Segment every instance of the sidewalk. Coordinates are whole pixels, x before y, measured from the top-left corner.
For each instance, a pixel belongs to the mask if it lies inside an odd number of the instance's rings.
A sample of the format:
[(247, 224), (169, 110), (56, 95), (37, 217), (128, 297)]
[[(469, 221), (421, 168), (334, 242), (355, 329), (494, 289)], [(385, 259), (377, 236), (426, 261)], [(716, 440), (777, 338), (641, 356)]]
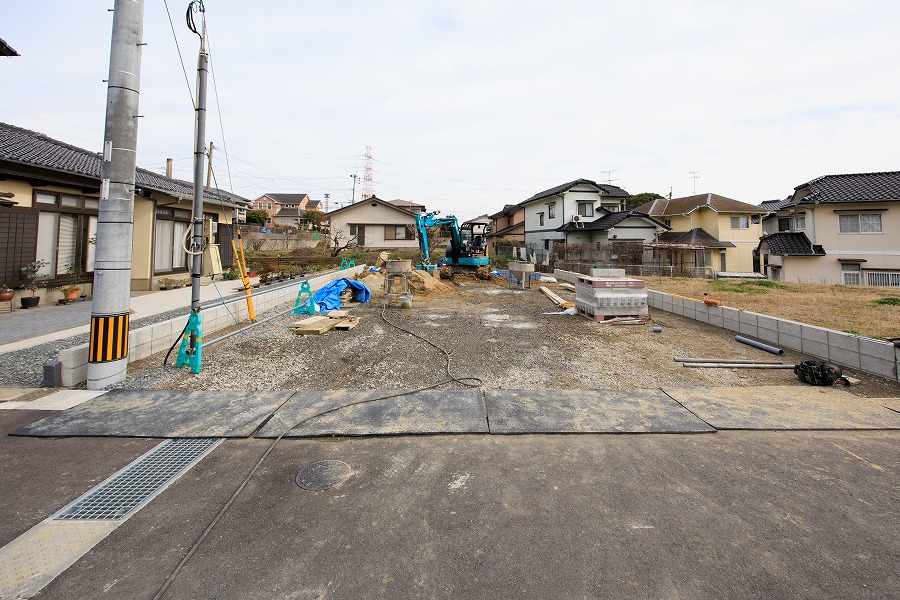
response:
[[(17, 308), (11, 312), (0, 311), (0, 354), (16, 351), (40, 344), (89, 332), (92, 304), (90, 300), (79, 300), (67, 305), (45, 304), (33, 309)], [(133, 292), (130, 299), (131, 321), (183, 308), (186, 315), (189, 311), (191, 296), (191, 287), (165, 291)], [(201, 287), (201, 302), (205, 304), (222, 297), (227, 297), (242, 291), (241, 281), (218, 281)]]

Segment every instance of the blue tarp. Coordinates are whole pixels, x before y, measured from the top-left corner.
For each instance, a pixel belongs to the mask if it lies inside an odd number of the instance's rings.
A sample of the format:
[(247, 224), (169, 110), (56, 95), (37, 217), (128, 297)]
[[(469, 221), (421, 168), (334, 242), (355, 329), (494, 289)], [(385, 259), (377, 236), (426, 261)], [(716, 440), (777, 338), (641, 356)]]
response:
[(352, 288), (354, 299), (361, 302), (368, 302), (371, 297), (371, 291), (367, 286), (357, 281), (345, 278), (341, 278), (330, 283), (315, 292), (313, 300), (320, 312), (338, 309), (340, 308), (340, 294), (348, 287)]

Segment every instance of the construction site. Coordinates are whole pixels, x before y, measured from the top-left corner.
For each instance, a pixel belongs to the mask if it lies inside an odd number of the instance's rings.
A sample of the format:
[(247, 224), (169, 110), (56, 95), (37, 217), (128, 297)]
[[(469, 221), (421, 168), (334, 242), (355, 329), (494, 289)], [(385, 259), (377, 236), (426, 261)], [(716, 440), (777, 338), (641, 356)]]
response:
[[(2, 451), (6, 464), (3, 488), (13, 494), (3, 504), (2, 597), (218, 598), (507, 597), (513, 592), (524, 597), (890, 597), (896, 588), (900, 522), (896, 508), (900, 387), (895, 380), (847, 367), (831, 385), (809, 385), (793, 369), (812, 355), (738, 340), (733, 330), (649, 305), (662, 302), (638, 280), (615, 273), (542, 275), (521, 264), (485, 280), (463, 272), (444, 280), (397, 260), (377, 268), (360, 265), (331, 275), (348, 284), (336, 309), (305, 315), (302, 283), (288, 283), (286, 302), (267, 304), (254, 325), (240, 314), (245, 300), (229, 304), (233, 322), (209, 333), (200, 373), (173, 366), (168, 342), (129, 366), (128, 379), (108, 392), (32, 390), (4, 405)], [(165, 339), (180, 340), (180, 324)], [(755, 338), (766, 338), (759, 318)]]

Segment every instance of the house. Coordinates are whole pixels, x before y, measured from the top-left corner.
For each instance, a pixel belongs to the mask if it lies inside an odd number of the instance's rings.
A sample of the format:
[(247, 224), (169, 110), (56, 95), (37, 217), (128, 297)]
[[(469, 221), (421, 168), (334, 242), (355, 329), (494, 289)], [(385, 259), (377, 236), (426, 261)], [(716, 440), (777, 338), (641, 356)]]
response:
[(373, 196), (365, 200), (340, 208), (325, 214), (329, 221), (331, 242), (334, 247), (336, 239), (342, 245), (349, 240), (354, 240), (354, 245), (370, 249), (418, 248), (415, 216), (407, 210)]
[[(672, 199), (661, 198), (640, 206), (635, 209), (652, 216), (671, 228), (670, 232), (660, 235), (657, 242), (659, 250), (666, 250), (670, 254), (692, 255), (693, 266), (711, 268), (717, 271), (747, 273), (754, 272), (754, 253), (762, 232), (762, 215), (766, 212), (760, 207), (710, 193)], [(684, 255), (674, 259), (682, 263), (686, 260)]]
[(506, 204), (501, 211), (490, 215), (492, 223), (492, 231), (487, 236), (490, 254), (497, 254), (498, 245), (504, 245), (523, 246), (525, 238), (524, 211), (523, 206)]
[(388, 203), (399, 208), (406, 210), (415, 214), (423, 214), (427, 211), (425, 205), (398, 199), (388, 201)]
[(285, 209), (296, 209), (295, 215), (303, 212), (306, 210), (319, 210), (320, 201), (311, 199), (308, 194), (302, 193), (267, 193), (253, 200), (251, 208), (257, 210), (265, 210), (269, 215), (267, 220), (267, 224), (279, 224), (273, 219), (281, 211)]
[(665, 224), (644, 213), (634, 210), (612, 212), (601, 207), (595, 210), (595, 215), (601, 215), (593, 220), (588, 221), (580, 217), (572, 220), (556, 229), (565, 235), (565, 243), (570, 244), (599, 243), (605, 244), (610, 243), (638, 242), (643, 243), (652, 242), (669, 229)]
[(624, 201), (630, 195), (626, 191), (616, 186), (597, 183), (586, 179), (579, 179), (540, 192), (518, 204), (524, 208), (524, 241), (526, 246), (547, 251), (554, 242), (565, 243), (567, 232), (559, 230), (562, 226), (577, 219), (592, 220), (596, 218), (595, 213), (599, 211), (603, 214), (624, 210)]
[(900, 287), (900, 172), (878, 172), (873, 173), (826, 175), (797, 186), (789, 197), (783, 200), (762, 203), (774, 213), (765, 220), (765, 233), (757, 247), (761, 263), (768, 278), (775, 280)]
[[(51, 138), (42, 134), (0, 122), (0, 196), (5, 200), (0, 207), (0, 282), (12, 286), (21, 285), (21, 267), (36, 260), (46, 260), (49, 264), (42, 285), (57, 286), (66, 282), (66, 265), (72, 262), (79, 263), (85, 271), (87, 281), (92, 280), (95, 248), (91, 241), (96, 236), (99, 207), (101, 155)], [(158, 277), (188, 273), (189, 258), (182, 248), (182, 239), (189, 228), (192, 214), (193, 184), (137, 168), (131, 270), (131, 289), (150, 290)], [(218, 243), (225, 268), (232, 265), (232, 214), (235, 207), (247, 207), (249, 200), (217, 189), (204, 191), (204, 217), (213, 221), (214, 243)]]

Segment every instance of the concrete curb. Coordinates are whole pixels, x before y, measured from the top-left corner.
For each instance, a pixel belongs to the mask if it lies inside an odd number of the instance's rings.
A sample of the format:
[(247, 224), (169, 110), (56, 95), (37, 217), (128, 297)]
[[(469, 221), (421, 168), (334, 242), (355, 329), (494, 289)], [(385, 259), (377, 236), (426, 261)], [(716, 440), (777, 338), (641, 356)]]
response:
[(733, 331), (737, 334), (754, 338), (767, 343), (806, 354), (833, 363), (896, 381), (900, 381), (900, 349), (889, 342), (842, 332), (728, 307), (708, 306), (701, 301), (652, 290), (648, 290), (648, 302), (650, 307), (683, 316)]
[[(185, 317), (179, 317), (131, 331), (129, 335), (128, 362), (140, 360), (162, 351), (166, 351), (181, 334), (185, 323)], [(59, 351), (59, 360), (62, 364), (62, 386), (71, 387), (87, 381), (88, 343)], [(202, 324), (204, 336), (233, 324), (232, 314), (240, 321), (248, 318), (247, 306), (245, 302), (235, 302), (226, 306), (219, 306), (202, 311)], [(253, 298), (255, 311), (261, 314), (275, 307), (295, 300), (302, 281), (259, 294)], [(357, 274), (367, 267), (362, 265), (332, 272), (309, 278), (310, 287), (314, 291), (335, 280)]]

